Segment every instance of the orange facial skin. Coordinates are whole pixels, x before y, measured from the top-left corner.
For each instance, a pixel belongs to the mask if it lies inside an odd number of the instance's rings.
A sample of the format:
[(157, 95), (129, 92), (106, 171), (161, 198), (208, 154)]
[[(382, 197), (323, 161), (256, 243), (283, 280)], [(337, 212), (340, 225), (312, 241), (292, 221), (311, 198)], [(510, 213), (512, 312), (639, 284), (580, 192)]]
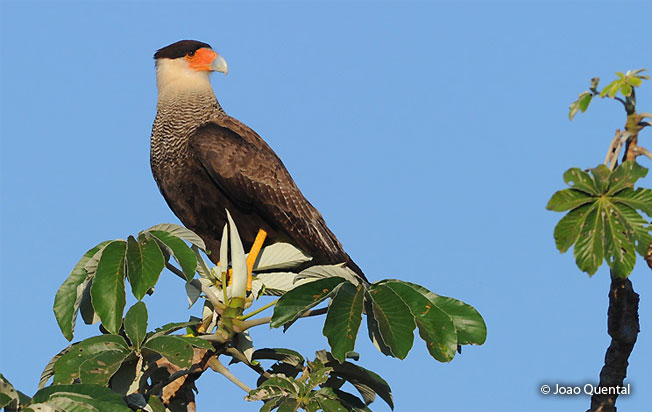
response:
[(191, 68), (197, 71), (211, 71), (211, 65), (213, 61), (218, 55), (217, 53), (210, 49), (206, 48), (200, 48), (192, 56), (188, 54), (184, 57), (189, 63)]

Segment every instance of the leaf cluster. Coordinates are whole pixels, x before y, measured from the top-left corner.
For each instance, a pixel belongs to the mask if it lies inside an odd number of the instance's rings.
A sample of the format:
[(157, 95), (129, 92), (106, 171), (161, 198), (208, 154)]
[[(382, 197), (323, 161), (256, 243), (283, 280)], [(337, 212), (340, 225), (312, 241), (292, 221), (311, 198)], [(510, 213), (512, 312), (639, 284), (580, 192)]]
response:
[(271, 322), (272, 327), (287, 326), (318, 304), (330, 297), (323, 333), (327, 338), (334, 358), (342, 362), (354, 348), (363, 313), (366, 315), (369, 338), (384, 355), (405, 359), (413, 344), (415, 327), (419, 329), (419, 335), (423, 339), (430, 354), (437, 360), (443, 362), (451, 361), (460, 345), (483, 344), (486, 338), (486, 324), (475, 308), (459, 300), (438, 295), (419, 285), (398, 280), (384, 280), (370, 284), (363, 282), (353, 283), (343, 277), (335, 276), (322, 278), (295, 288), (284, 294), (275, 307)]
[[(317, 351), (315, 360), (306, 362), (300, 354), (288, 349), (266, 348), (254, 352), (254, 360), (272, 360), (277, 361), (267, 371), (267, 375), (261, 377), (258, 382), (258, 387), (250, 392), (246, 399), (252, 401), (259, 400), (265, 402), (260, 412), (268, 412), (275, 409), (279, 411), (295, 411), (300, 408), (309, 412), (324, 411), (349, 411), (353, 412), (370, 411), (367, 406), (373, 402), (378, 394), (393, 410), (393, 400), (390, 388), (386, 381), (373, 372), (347, 361), (338, 361), (327, 351)], [(359, 397), (341, 389), (345, 383), (350, 383), (359, 393)]]
[(569, 118), (571, 121), (580, 110), (583, 114), (588, 108), (594, 96), (598, 96), (601, 98), (608, 97), (613, 99), (617, 98), (618, 91), (626, 98), (632, 97), (635, 88), (640, 86), (643, 80), (649, 80), (650, 76), (643, 74), (648, 69), (636, 69), (638, 70), (628, 71), (626, 73), (616, 72), (617, 78), (610, 83), (601, 91), (597, 89), (600, 79), (596, 77), (592, 79), (590, 89), (579, 94), (578, 99), (573, 102), (569, 107)]
[[(404, 359), (412, 346), (416, 327), (434, 359), (444, 362), (452, 360), (461, 344), (483, 344), (486, 338), (486, 327), (483, 319), (473, 307), (458, 300), (437, 295), (418, 285), (397, 280), (386, 280), (369, 284), (343, 265), (318, 265), (305, 267), (312, 258), (290, 244), (278, 243), (264, 247), (253, 262), (253, 279), (250, 292), (246, 292), (248, 256), (244, 251), (235, 223), (229, 217), (229, 224), (225, 226), (219, 251), (220, 263), (211, 269), (199, 252), (206, 250), (203, 241), (194, 233), (178, 225), (158, 225), (126, 238), (102, 242), (84, 254), (57, 292), (54, 305), (55, 316), (64, 336), (71, 341), (78, 313), (88, 324), (101, 321), (103, 334), (74, 343), (52, 358), (41, 377), (40, 390), (60, 387), (64, 392), (68, 386), (109, 388), (123, 395), (125, 404), (134, 409), (165, 411), (170, 399), (162, 391), (176, 379), (197, 370), (199, 359), (203, 359), (202, 371), (209, 367), (233, 380), (238, 380), (216, 359), (228, 355), (232, 362), (242, 362), (260, 374), (259, 386), (249, 397), (265, 401), (264, 410), (293, 408), (365, 411), (377, 394), (392, 406), (391, 392), (387, 383), (375, 374), (345, 360), (354, 355), (355, 343), (364, 313), (370, 338), (384, 354)], [(319, 352), (315, 361), (308, 362), (291, 350), (256, 350), (248, 328), (268, 323), (273, 327), (289, 327), (300, 318), (326, 313), (323, 330), (333, 353)], [(151, 294), (165, 267), (183, 279), (190, 306), (203, 298), (202, 316), (186, 322), (172, 323), (147, 332), (148, 313), (143, 298)], [(281, 298), (256, 309), (248, 310), (258, 298), (272, 295)], [(127, 282), (137, 302), (123, 315), (126, 304)], [(360, 392), (361, 399), (340, 389), (347, 381)], [(273, 305), (274, 316), (249, 319)], [(257, 359), (277, 360), (270, 369), (264, 371)], [(325, 300), (330, 301), (327, 309), (310, 310)], [(174, 334), (185, 327), (187, 335)], [(51, 378), (52, 386), (44, 388)]]
[(615, 277), (627, 277), (634, 268), (637, 253), (644, 257), (652, 240), (652, 226), (638, 211), (652, 217), (652, 190), (644, 188), (633, 189), (636, 181), (646, 175), (648, 170), (633, 161), (627, 161), (611, 172), (606, 166), (601, 165), (586, 172), (577, 168), (571, 168), (564, 173), (564, 181), (571, 187), (556, 192), (548, 202), (547, 209), (560, 212), (569, 211), (555, 226), (554, 235), (557, 248), (564, 254), (574, 244), (574, 253), (577, 265), (584, 272), (593, 275), (605, 259)]

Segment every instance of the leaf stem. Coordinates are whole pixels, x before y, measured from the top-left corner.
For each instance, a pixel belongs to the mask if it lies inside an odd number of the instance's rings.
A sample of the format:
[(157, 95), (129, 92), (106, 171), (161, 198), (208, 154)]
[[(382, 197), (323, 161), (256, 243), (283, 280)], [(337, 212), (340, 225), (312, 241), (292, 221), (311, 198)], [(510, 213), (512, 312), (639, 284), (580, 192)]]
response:
[(241, 320), (245, 320), (250, 318), (255, 315), (275, 305), (279, 300), (280, 299), (277, 299), (273, 301), (249, 313), (249, 314), (237, 317), (237, 319)]
[(182, 280), (187, 281), (186, 277), (182, 271), (167, 261), (165, 265), (168, 270), (169, 270), (182, 279)]
[[(243, 322), (237, 322), (234, 326), (234, 330), (238, 332), (242, 332), (252, 327), (261, 325), (266, 324), (271, 322), (272, 317), (271, 316), (251, 320)], [(299, 317), (301, 318), (315, 316), (319, 316), (328, 312), (328, 308), (322, 308), (314, 310), (309, 310)]]

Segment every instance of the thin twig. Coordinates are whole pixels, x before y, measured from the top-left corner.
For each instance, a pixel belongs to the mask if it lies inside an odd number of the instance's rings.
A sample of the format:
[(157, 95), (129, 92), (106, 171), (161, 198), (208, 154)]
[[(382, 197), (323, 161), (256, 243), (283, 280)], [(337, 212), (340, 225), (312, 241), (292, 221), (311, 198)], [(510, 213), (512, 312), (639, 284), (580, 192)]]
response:
[(226, 367), (220, 362), (217, 356), (210, 359), (208, 363), (209, 367), (216, 372), (220, 373), (237, 386), (244, 390), (244, 391), (248, 393), (252, 390), (248, 386), (241, 381)]
[[(234, 330), (238, 332), (242, 332), (252, 327), (261, 325), (266, 324), (271, 322), (271, 317), (264, 317), (234, 324)], [(319, 308), (321, 309), (312, 310), (305, 312), (300, 318), (323, 315), (322, 314), (327, 314), (328, 308)]]
[(637, 156), (642, 155), (647, 157), (651, 159), (652, 161), (652, 152), (640, 146), (636, 146), (638, 147), (634, 148), (635, 153)]

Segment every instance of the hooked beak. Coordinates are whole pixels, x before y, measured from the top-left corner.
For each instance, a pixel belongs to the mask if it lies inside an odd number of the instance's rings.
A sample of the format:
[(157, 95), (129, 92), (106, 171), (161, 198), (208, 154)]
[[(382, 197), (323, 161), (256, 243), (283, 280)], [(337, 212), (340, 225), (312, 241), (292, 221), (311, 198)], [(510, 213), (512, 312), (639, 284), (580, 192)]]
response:
[(223, 73), (227, 75), (228, 71), (228, 67), (226, 62), (224, 58), (221, 56), (216, 54), (216, 56), (213, 60), (210, 67), (211, 70)]

